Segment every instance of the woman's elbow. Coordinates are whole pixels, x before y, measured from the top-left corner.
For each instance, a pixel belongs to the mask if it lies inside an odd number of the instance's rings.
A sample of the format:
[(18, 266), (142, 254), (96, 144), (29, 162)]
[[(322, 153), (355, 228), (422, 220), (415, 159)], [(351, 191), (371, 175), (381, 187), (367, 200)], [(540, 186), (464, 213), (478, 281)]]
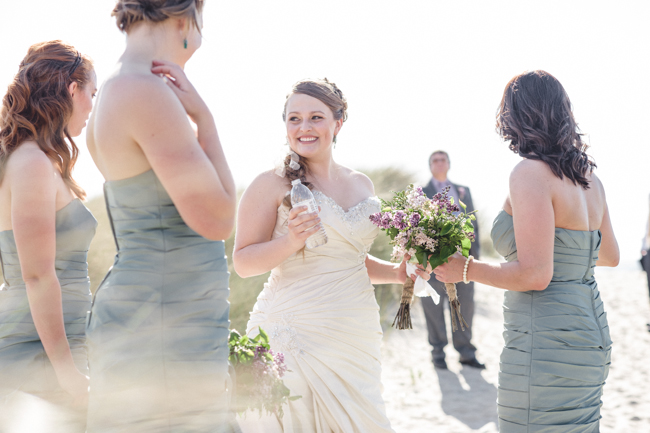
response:
[(58, 278), (56, 272), (52, 266), (52, 269), (35, 269), (28, 271), (23, 271), (22, 277), (26, 287), (27, 292), (31, 292), (39, 288), (52, 286), (50, 285), (56, 281), (58, 283)]
[(193, 221), (186, 221), (187, 225), (198, 234), (206, 239), (216, 241), (228, 239), (234, 230), (235, 221), (234, 216), (231, 218), (219, 218), (215, 219), (209, 218), (198, 218)]
[(619, 265), (620, 261), (620, 256), (621, 255), (617, 254), (616, 255), (607, 257), (599, 257), (599, 261), (598, 259), (597, 264), (598, 266), (609, 267), (615, 267)]
[(553, 275), (553, 269), (551, 268), (549, 269), (539, 270), (533, 273), (531, 273), (524, 283), (527, 290), (538, 291), (542, 291), (546, 289), (549, 285), (552, 279)]
[(246, 278), (251, 277), (255, 275), (251, 270), (247, 268), (239, 252), (237, 251), (233, 251), (232, 261), (233, 263), (233, 267), (238, 276), (242, 278)]
[(215, 241), (228, 239), (231, 235), (233, 231), (234, 227), (234, 220), (233, 222), (227, 223), (221, 222), (223, 223), (212, 225), (211, 227), (207, 227), (202, 235), (204, 238)]

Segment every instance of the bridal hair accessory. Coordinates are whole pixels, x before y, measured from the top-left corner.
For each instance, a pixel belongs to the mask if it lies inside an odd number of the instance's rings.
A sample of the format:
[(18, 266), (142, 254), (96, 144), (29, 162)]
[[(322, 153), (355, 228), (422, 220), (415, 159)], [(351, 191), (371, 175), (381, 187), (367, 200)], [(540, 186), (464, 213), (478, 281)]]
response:
[[(396, 192), (391, 202), (381, 199), (381, 211), (369, 216), (370, 220), (390, 237), (390, 243), (393, 247), (392, 261), (397, 262), (402, 261), (407, 255), (416, 259), (419, 264), (425, 267), (430, 264), (432, 269), (448, 261), (449, 257), (457, 251), (461, 252), (463, 256), (468, 257), (472, 242), (475, 238), (472, 221), (477, 219), (472, 213), (465, 212), (466, 206), (461, 202), (462, 210), (448, 194), (450, 186), (430, 199), (428, 199), (420, 187), (415, 187), (411, 184), (404, 191)], [(392, 325), (399, 329), (412, 329), (410, 307), (415, 290), (415, 282), (408, 276), (404, 284), (400, 307)], [(452, 330), (456, 331), (459, 323), (463, 331), (467, 325), (460, 312), (460, 307), (455, 284), (446, 283), (445, 287), (448, 295), (451, 308)], [(419, 289), (418, 296), (427, 296), (427, 292)]]
[(300, 166), (298, 162), (300, 157), (297, 153), (290, 149), (289, 153), (291, 156), (291, 160), (289, 164), (289, 167), (293, 170), (299, 170)]
[(470, 281), (468, 281), (467, 276), (469, 262), (475, 258), (471, 255), (469, 255), (466, 260), (465, 265), (464, 263), (463, 278), (463, 283), (465, 284), (469, 284)]
[[(295, 171), (300, 170), (300, 164), (298, 163), (300, 156), (292, 150), (290, 148), (289, 153), (290, 157), (290, 161), (288, 167)], [(287, 165), (284, 160), (280, 164), (275, 170), (275, 174), (283, 178), (285, 178)]]
[(82, 58), (80, 53), (77, 50), (77, 56), (73, 65), (72, 66), (68, 75), (71, 76), (72, 76), (78, 67), (81, 63)]

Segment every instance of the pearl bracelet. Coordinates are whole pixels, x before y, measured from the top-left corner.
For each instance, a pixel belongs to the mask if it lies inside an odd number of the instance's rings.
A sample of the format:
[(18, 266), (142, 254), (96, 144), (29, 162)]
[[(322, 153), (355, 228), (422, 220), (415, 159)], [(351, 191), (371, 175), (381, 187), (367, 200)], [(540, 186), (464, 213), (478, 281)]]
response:
[(465, 284), (469, 284), (470, 281), (468, 281), (467, 276), (468, 268), (470, 261), (474, 259), (472, 255), (469, 255), (466, 260), (464, 267), (463, 274), (463, 283)]

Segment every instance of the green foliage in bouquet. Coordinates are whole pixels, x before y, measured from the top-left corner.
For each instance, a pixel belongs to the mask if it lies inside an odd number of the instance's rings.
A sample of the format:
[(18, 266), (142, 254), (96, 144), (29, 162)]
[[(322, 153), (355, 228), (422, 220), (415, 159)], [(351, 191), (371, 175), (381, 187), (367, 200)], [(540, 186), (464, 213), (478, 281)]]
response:
[(234, 384), (233, 409), (241, 415), (247, 410), (258, 410), (261, 416), (263, 410), (270, 414), (275, 414), (280, 417), (284, 416), (282, 404), (301, 398), (300, 396), (291, 396), (289, 388), (284, 385), (282, 378), (287, 370), (282, 352), (275, 352), (270, 348), (268, 336), (263, 329), (259, 327), (259, 334), (253, 338), (242, 336), (235, 330), (231, 330), (229, 338), (229, 360), (235, 371)]
[(448, 194), (449, 187), (429, 200), (424, 194), (420, 187), (415, 188), (411, 183), (405, 191), (395, 192), (392, 201), (382, 200), (382, 211), (371, 216), (371, 221), (387, 233), (393, 246), (393, 260), (398, 261), (407, 253), (416, 259), (421, 265), (426, 266), (427, 261), (434, 268), (448, 261), (449, 257), (457, 251), (462, 252), (463, 256), (468, 257), (474, 235), (474, 229), (472, 221), (476, 219), (475, 215), (466, 213), (466, 207), (461, 201), (462, 213), (460, 208)]

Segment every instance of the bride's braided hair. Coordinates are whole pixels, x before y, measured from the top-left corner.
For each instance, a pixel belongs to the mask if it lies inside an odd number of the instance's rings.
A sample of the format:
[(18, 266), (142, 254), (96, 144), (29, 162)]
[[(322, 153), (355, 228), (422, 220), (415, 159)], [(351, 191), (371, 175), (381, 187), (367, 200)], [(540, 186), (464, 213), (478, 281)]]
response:
[(584, 189), (589, 189), (589, 183), (586, 177), (597, 165), (586, 152), (588, 145), (584, 142), (572, 112), (570, 100), (564, 88), (556, 78), (544, 71), (537, 70), (517, 75), (507, 85), (497, 113), (496, 129), (504, 140), (510, 141), (509, 148), (514, 152), (525, 158), (544, 161), (555, 175), (561, 179), (565, 176)]
[[(286, 109), (289, 98), (294, 94), (304, 94), (317, 99), (325, 104), (332, 112), (335, 120), (341, 119), (345, 122), (348, 116), (347, 111), (347, 101), (341, 90), (332, 82), (326, 78), (322, 79), (308, 79), (302, 80), (293, 85), (292, 89), (286, 98), (282, 115), (283, 121), (286, 121)], [(291, 152), (284, 159), (285, 178), (290, 182), (296, 179), (300, 179), (302, 183), (310, 189), (313, 189), (313, 185), (307, 181), (306, 176), (309, 172), (308, 161), (304, 157), (299, 157), (298, 162), (299, 168), (295, 170), (290, 167), (291, 159)], [(291, 207), (290, 196), (287, 196), (284, 201), (287, 206)]]

